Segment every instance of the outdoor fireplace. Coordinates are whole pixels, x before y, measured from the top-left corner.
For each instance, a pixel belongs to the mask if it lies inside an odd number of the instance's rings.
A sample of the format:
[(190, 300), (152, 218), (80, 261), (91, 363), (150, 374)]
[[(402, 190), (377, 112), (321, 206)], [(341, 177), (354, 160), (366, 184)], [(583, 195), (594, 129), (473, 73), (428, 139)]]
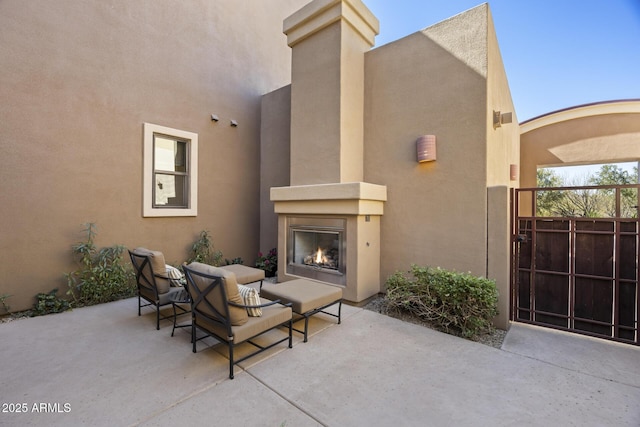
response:
[[(289, 95), (290, 126), (289, 179), (286, 186), (270, 188), (270, 199), (278, 216), (278, 283), (303, 278), (342, 287), (344, 300), (359, 303), (380, 292), (380, 221), (387, 198), (387, 186), (364, 182), (364, 132), (365, 82), (364, 75), (365, 53), (374, 45), (379, 26), (377, 19), (360, 0), (312, 1), (285, 20), (283, 28), (292, 51), (292, 82)], [(308, 72), (311, 69), (332, 69), (331, 73)], [(317, 114), (316, 105), (326, 114)]]
[(288, 217), (287, 274), (309, 278), (340, 285), (346, 285), (346, 219), (334, 218)]

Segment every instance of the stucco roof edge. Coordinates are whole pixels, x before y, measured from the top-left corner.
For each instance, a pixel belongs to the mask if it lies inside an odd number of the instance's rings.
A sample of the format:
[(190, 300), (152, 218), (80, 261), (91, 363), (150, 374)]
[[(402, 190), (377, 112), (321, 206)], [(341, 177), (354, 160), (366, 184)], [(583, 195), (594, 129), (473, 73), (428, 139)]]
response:
[(520, 123), (521, 133), (522, 134), (547, 126), (561, 122), (574, 119), (593, 116), (611, 114), (640, 113), (640, 99), (624, 99), (620, 100), (603, 101), (579, 105), (555, 111), (529, 119)]

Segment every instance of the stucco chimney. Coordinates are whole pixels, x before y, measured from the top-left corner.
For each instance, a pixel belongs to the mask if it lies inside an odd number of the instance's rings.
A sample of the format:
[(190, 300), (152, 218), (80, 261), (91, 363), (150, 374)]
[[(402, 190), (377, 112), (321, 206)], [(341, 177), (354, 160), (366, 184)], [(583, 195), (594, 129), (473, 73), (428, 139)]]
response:
[(360, 0), (314, 0), (284, 21), (284, 32), (288, 38), (288, 44), (292, 49), (291, 140), (291, 157), (290, 182), (292, 186), (299, 185), (357, 182), (363, 181), (363, 121), (364, 99), (364, 55), (374, 44), (375, 35), (379, 33), (379, 22)]
[[(364, 182), (364, 123), (364, 55), (374, 45), (374, 38), (378, 31), (378, 21), (360, 0), (314, 0), (284, 21), (284, 30), (292, 51), (290, 186), (271, 188), (270, 193), (278, 219), (278, 281), (286, 281), (302, 277), (342, 287), (344, 300), (360, 302), (380, 292), (380, 219), (383, 214), (387, 195), (386, 186)], [(318, 271), (305, 265), (297, 257), (295, 236), (327, 233), (323, 225), (330, 224), (331, 233), (338, 232), (331, 244), (333, 249), (338, 249), (337, 258), (340, 269), (333, 271)]]

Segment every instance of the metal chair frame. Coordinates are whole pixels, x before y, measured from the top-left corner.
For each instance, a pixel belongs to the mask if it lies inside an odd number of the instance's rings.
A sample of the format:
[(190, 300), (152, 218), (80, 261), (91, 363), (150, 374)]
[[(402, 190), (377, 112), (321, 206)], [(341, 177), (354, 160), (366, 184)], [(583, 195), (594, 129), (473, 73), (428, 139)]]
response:
[[(234, 379), (233, 366), (253, 356), (263, 352), (279, 344), (288, 340), (288, 347), (292, 349), (292, 318), (286, 321), (268, 328), (242, 341), (235, 342), (229, 311), (229, 305), (244, 308), (262, 308), (274, 305), (280, 305), (291, 307), (291, 304), (283, 304), (278, 300), (259, 305), (242, 305), (228, 301), (226, 290), (221, 277), (205, 274), (183, 266), (192, 303), (191, 309), (192, 317), (192, 334), (193, 352), (196, 353), (196, 342), (209, 336), (215, 337), (218, 341), (227, 343), (229, 352), (229, 378)], [(251, 340), (271, 330), (281, 327), (286, 325), (289, 335), (266, 346), (261, 346)], [(258, 349), (239, 359), (234, 359), (234, 347), (245, 342), (249, 343)], [(223, 313), (216, 309), (206, 297), (211, 292), (220, 286), (220, 297), (224, 300)], [(198, 318), (223, 326), (226, 332), (226, 337), (221, 336), (197, 323)], [(211, 281), (202, 291), (196, 284), (193, 276), (198, 276)], [(195, 337), (197, 328), (206, 334), (199, 338)], [(211, 313), (205, 313), (202, 308), (208, 309)]]
[[(331, 302), (321, 307), (308, 311), (304, 313), (293, 313), (299, 317), (295, 320), (298, 321), (304, 319), (304, 330), (293, 328), (293, 330), (299, 333), (303, 334), (303, 342), (308, 342), (308, 330), (309, 318), (318, 313), (322, 313), (334, 317), (338, 319), (338, 324), (341, 324), (341, 317), (342, 297), (341, 299)], [(338, 303), (339, 304), (338, 311), (337, 315), (330, 312), (323, 310)]]
[[(182, 328), (191, 327), (191, 323), (177, 324), (177, 317), (181, 315), (186, 314), (191, 312), (191, 310), (185, 310), (182, 306), (182, 304), (191, 304), (192, 302), (186, 283), (182, 291), (175, 296), (177, 297), (172, 299), (173, 311), (173, 326), (171, 336), (173, 337), (176, 329)], [(177, 312), (177, 309), (182, 311), (180, 313)]]
[[(159, 330), (160, 320), (173, 319), (175, 325), (175, 320), (176, 316), (175, 309), (173, 315), (160, 316), (160, 309), (165, 306), (173, 304), (174, 300), (170, 300), (161, 304), (155, 279), (160, 276), (154, 273), (149, 256), (136, 254), (129, 250), (129, 254), (136, 274), (136, 279), (138, 294), (138, 316), (141, 316), (141, 307), (154, 306), (156, 310), (156, 329)], [(173, 305), (183, 312), (179, 314), (190, 313), (183, 306)], [(143, 273), (147, 268), (151, 274), (145, 275)], [(148, 302), (142, 305), (142, 299)], [(150, 292), (153, 296), (153, 298), (148, 297)], [(147, 292), (146, 296), (143, 292)]]

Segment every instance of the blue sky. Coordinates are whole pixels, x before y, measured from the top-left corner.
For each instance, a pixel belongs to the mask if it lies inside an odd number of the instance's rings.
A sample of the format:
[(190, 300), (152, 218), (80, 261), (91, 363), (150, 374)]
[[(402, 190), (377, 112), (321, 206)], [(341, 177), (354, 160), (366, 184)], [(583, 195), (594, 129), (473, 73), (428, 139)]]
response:
[[(519, 122), (557, 110), (588, 103), (621, 99), (640, 99), (640, 0), (493, 0), (489, 3), (503, 60)], [(394, 41), (483, 3), (478, 0), (362, 0), (380, 21), (380, 33), (376, 38), (376, 47)]]

